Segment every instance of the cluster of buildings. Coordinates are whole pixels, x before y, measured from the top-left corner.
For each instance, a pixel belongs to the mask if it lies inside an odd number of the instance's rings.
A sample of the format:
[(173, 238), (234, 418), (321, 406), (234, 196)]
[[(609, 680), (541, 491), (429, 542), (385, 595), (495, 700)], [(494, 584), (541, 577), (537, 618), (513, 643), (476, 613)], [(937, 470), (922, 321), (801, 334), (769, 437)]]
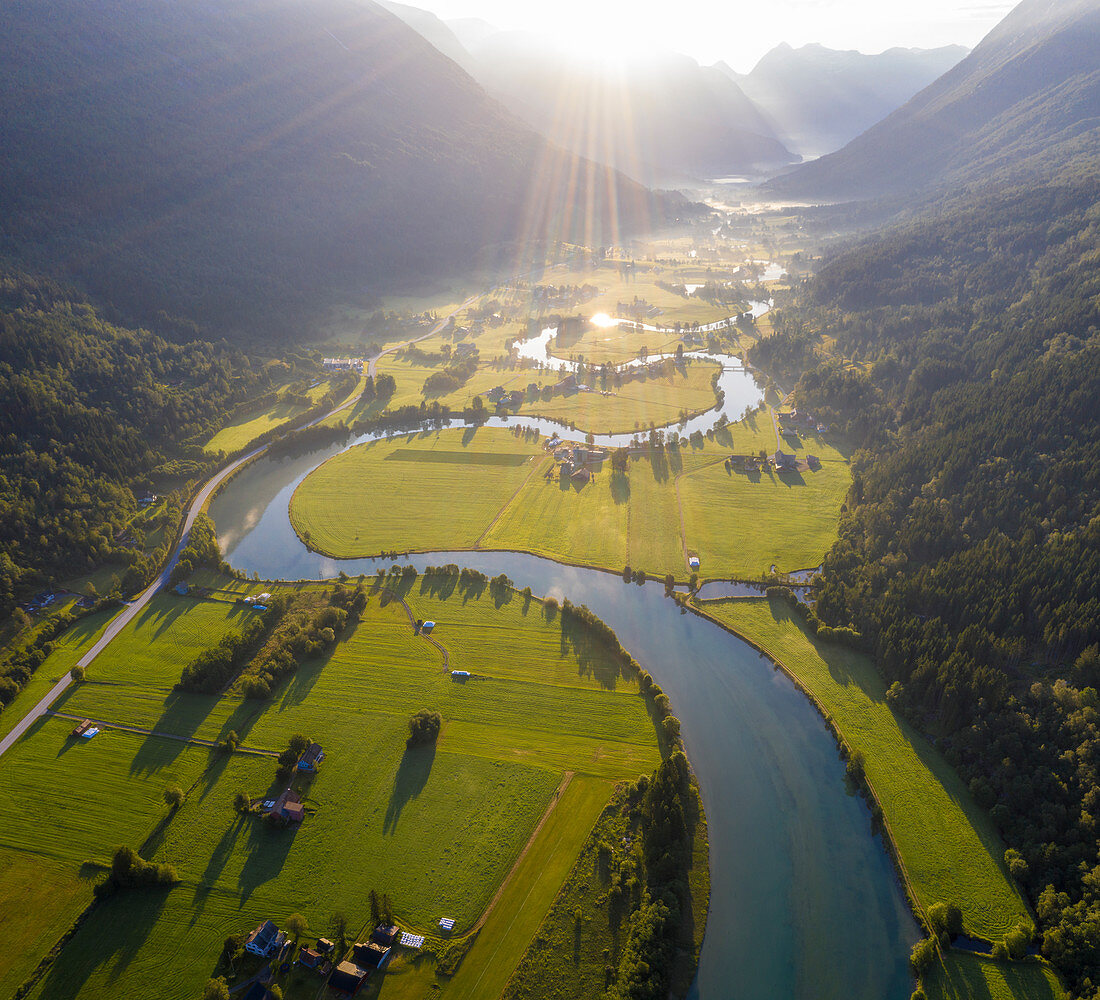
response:
[(825, 433), (828, 429), (827, 425), (817, 420), (809, 413), (805, 411), (801, 411), (797, 408), (792, 408), (789, 413), (779, 413), (778, 418), (781, 428), (785, 431), (815, 430), (819, 433)]
[(323, 358), (322, 365), (325, 369), (332, 370), (358, 370), (362, 368), (364, 362), (362, 358), (345, 358), (327, 357)]
[[(601, 448), (563, 443), (553, 437), (547, 444), (547, 448), (553, 451), (554, 457), (560, 464), (556, 469), (561, 479), (569, 479), (582, 485), (592, 478), (593, 468), (602, 464), (608, 457), (607, 451)], [(553, 478), (555, 469), (548, 471), (548, 478)]]
[[(267, 817), (284, 825), (296, 825), (301, 823), (305, 816), (304, 805), (300, 794), (289, 785), (276, 799), (258, 800), (253, 803)], [(312, 741), (300, 756), (295, 766), (295, 771), (307, 774), (313, 774), (317, 772), (320, 763), (324, 760), (325, 754), (320, 744)]]

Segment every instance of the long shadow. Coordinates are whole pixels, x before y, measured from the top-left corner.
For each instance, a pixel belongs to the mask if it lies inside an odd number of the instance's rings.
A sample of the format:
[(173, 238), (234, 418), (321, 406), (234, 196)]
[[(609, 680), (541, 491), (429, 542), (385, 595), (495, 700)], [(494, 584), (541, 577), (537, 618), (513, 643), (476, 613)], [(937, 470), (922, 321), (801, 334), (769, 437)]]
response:
[(257, 823), (261, 820), (239, 815), (235, 821), (224, 833), (213, 851), (201, 878), (195, 889), (190, 925), (193, 925), (197, 920), (214, 885), (232, 854), (235, 845), (248, 822)]
[[(165, 700), (165, 707), (161, 716), (151, 728), (154, 731), (191, 739), (218, 702), (218, 698), (214, 696), (171, 691)], [(159, 736), (149, 735), (145, 739), (132, 760), (130, 770), (132, 774), (150, 773), (174, 761), (187, 746), (182, 740), (168, 739)]]
[(625, 472), (616, 471), (612, 473), (610, 481), (610, 486), (613, 502), (617, 504), (623, 504), (629, 502), (631, 493), (630, 486), (629, 477)]
[[(280, 874), (294, 841), (298, 827), (294, 825), (283, 827), (269, 825), (265, 820), (251, 822), (247, 846), (247, 856), (239, 876), (240, 903), (244, 905), (258, 886), (275, 878)], [(277, 796), (282, 789), (272, 789), (268, 791), (271, 797)]]
[(407, 746), (394, 778), (394, 782), (383, 823), (383, 834), (395, 833), (402, 809), (410, 800), (417, 797), (425, 786), (434, 762), (436, 748), (434, 743), (424, 746)]
[(123, 890), (102, 903), (67, 944), (62, 955), (54, 961), (43, 981), (41, 995), (56, 1000), (74, 1000), (90, 976), (98, 969), (105, 967), (107, 983), (114, 983), (130, 964), (155, 924), (171, 890), (167, 888)]
[(806, 486), (806, 481), (800, 472), (796, 470), (782, 470), (777, 473), (780, 482), (789, 487), (802, 486)]
[(606, 690), (614, 690), (620, 678), (627, 678), (625, 669), (611, 660), (601, 642), (594, 638), (587, 625), (563, 614), (560, 618), (560, 641), (559, 650), (562, 657), (571, 654), (577, 658), (579, 676), (595, 679)]
[(458, 585), (458, 574), (441, 575), (421, 575), (420, 580), (420, 593), (442, 600), (447, 600), (452, 596)]
[(658, 482), (666, 482), (670, 477), (670, 472), (668, 460), (665, 449), (653, 449), (648, 456), (654, 478)]
[(679, 448), (666, 450), (667, 458), (671, 471), (674, 476), (679, 474), (683, 468), (683, 462), (681, 453)]

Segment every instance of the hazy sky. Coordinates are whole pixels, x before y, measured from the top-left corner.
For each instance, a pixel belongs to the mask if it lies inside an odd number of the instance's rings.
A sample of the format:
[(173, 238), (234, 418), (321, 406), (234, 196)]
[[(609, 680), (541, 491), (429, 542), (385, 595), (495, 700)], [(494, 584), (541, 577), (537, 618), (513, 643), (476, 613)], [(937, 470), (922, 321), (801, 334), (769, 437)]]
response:
[(585, 48), (660, 48), (681, 51), (707, 64), (723, 58), (737, 70), (746, 72), (762, 54), (784, 40), (794, 46), (816, 41), (830, 47), (874, 53), (893, 46), (930, 47), (956, 43), (972, 46), (1015, 4), (1001, 0), (754, 0), (549, 0), (401, 0), (408, 4), (430, 10), (444, 18), (480, 17), (500, 27), (529, 29), (573, 40), (582, 39)]

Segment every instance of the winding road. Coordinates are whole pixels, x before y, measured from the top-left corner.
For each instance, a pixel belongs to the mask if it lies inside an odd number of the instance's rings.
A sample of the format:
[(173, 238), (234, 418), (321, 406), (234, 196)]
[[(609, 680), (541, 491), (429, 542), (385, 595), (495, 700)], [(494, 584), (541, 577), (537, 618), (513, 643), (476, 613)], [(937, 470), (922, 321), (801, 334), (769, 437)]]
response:
[[(78, 667), (87, 668), (126, 626), (140, 614), (156, 594), (165, 586), (187, 543), (196, 518), (217, 489), (243, 466), (266, 451), (271, 443), (267, 443), (238, 458), (221, 470), (205, 483), (193, 499), (187, 511), (176, 548), (157, 577), (139, 594), (109, 623), (101, 636), (77, 663)], [(38, 720), (46, 715), (50, 707), (74, 682), (71, 673), (66, 673), (54, 686), (0, 741), (1, 756), (22, 737)], [(384, 355), (437, 334), (443, 329), (449, 319), (486, 293), (477, 293), (457, 306), (427, 333), (413, 340), (391, 346), (368, 360), (368, 374), (374, 377), (378, 360)], [(318, 417), (307, 426), (311, 427), (340, 413), (356, 404), (361, 397), (353, 395), (330, 411)]]

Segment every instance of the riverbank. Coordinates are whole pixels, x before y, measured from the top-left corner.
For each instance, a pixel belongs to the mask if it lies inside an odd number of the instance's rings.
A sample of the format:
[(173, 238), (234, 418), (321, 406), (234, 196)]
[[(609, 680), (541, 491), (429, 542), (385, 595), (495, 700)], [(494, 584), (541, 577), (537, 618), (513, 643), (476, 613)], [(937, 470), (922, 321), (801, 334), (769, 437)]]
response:
[[(774, 598), (744, 598), (691, 602), (692, 609), (753, 645), (805, 691), (836, 735), (850, 760), (858, 754), (866, 783), (881, 813), (883, 828), (911, 902), (927, 927), (927, 911), (935, 902), (959, 905), (967, 933), (988, 940), (999, 940), (1017, 923), (1033, 924), (1034, 917), (1003, 863), (1004, 846), (987, 814), (974, 803), (958, 775), (929, 742), (889, 707), (885, 684), (869, 658), (845, 646), (815, 640), (785, 602)], [(944, 965), (928, 976), (943, 996), (954, 996), (950, 983), (978, 974), (969, 967), (969, 959), (947, 950)], [(1001, 981), (1004, 990), (1021, 978), (1057, 984), (1057, 975), (1043, 962), (1044, 972), (1019, 973), (1014, 965), (997, 971), (981, 970), (981, 978)]]

